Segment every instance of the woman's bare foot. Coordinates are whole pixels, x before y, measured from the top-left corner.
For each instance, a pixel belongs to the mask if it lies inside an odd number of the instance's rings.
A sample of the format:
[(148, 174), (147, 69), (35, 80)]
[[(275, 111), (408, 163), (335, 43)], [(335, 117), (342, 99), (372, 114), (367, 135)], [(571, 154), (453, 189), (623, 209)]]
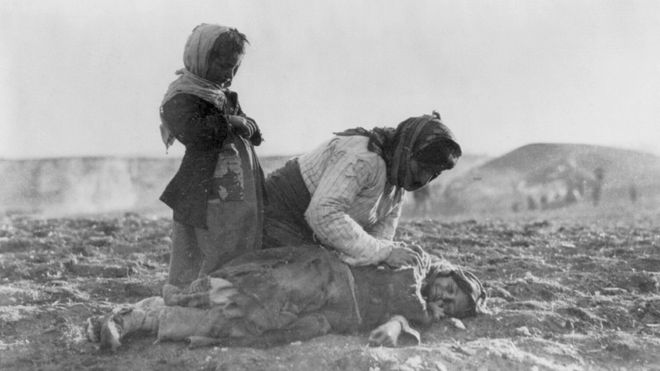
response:
[(151, 297), (143, 300), (131, 306), (122, 306), (114, 309), (111, 313), (101, 316), (96, 316), (88, 318), (85, 325), (85, 332), (89, 341), (99, 343), (100, 350), (110, 350), (114, 352), (121, 344), (121, 340), (128, 334), (138, 331), (144, 331), (155, 332), (158, 328), (158, 319), (164, 306), (163, 299), (159, 297)]

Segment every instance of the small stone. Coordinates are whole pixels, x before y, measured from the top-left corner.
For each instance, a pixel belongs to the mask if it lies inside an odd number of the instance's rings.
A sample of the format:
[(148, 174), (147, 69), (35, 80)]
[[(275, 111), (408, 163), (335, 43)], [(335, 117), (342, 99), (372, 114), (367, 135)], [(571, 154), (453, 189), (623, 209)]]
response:
[(628, 293), (628, 291), (624, 289), (616, 287), (605, 287), (607, 288), (602, 288), (602, 294), (605, 295), (623, 295)]
[(418, 368), (421, 367), (423, 362), (421, 357), (418, 355), (416, 355), (406, 360), (405, 364), (409, 366), (414, 368)]
[(531, 332), (530, 331), (526, 326), (521, 326), (523, 327), (516, 328), (515, 331), (518, 335), (525, 336), (531, 336)]
[(462, 330), (466, 330), (466, 327), (462, 321), (456, 318), (449, 318), (450, 323), (456, 328)]

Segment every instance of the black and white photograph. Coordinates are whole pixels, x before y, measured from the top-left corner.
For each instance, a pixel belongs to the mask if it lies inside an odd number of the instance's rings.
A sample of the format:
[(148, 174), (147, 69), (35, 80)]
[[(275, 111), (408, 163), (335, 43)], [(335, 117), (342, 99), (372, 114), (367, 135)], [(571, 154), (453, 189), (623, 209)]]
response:
[(660, 370), (660, 2), (649, 0), (197, 0), (0, 0), (0, 370), (354, 370), (358, 371), (543, 370)]

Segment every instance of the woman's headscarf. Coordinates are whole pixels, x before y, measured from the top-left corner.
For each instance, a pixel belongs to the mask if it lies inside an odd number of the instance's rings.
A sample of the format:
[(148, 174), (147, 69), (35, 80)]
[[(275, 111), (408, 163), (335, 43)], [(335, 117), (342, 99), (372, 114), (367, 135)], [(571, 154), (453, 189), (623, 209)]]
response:
[(380, 155), (386, 161), (388, 182), (397, 187), (402, 187), (410, 161), (413, 156), (423, 162), (436, 164), (444, 160), (445, 147), (450, 146), (449, 152), (457, 157), (461, 155), (461, 150), (452, 132), (442, 122), (439, 114), (435, 111), (430, 115), (425, 115), (417, 117), (412, 117), (400, 123), (397, 128), (376, 128), (369, 130), (359, 127), (334, 134), (342, 136), (360, 135), (369, 137), (368, 149)]
[[(230, 30), (228, 27), (211, 24), (200, 24), (194, 28), (186, 43), (183, 56), (184, 68), (175, 72), (180, 76), (170, 84), (161, 104), (161, 111), (164, 104), (176, 95), (182, 93), (194, 95), (211, 103), (223, 112), (227, 100), (224, 88), (219, 84), (206, 79), (209, 68), (209, 55), (212, 51), (216, 41), (221, 34)], [(160, 126), (161, 136), (167, 149), (174, 141), (174, 137), (167, 126), (167, 123), (163, 121)]]

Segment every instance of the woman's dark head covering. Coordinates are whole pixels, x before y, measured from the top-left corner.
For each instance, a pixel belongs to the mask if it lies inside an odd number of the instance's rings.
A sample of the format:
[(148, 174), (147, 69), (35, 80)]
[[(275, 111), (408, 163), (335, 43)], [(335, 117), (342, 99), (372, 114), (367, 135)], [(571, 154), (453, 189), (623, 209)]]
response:
[(369, 137), (368, 149), (380, 155), (385, 161), (387, 168), (388, 183), (398, 187), (402, 187), (410, 161), (413, 157), (420, 162), (432, 165), (443, 165), (449, 157), (457, 158), (461, 156), (462, 151), (453, 134), (447, 126), (443, 124), (439, 114), (434, 110), (433, 114), (409, 118), (401, 123), (395, 128), (375, 128), (370, 131), (361, 127), (334, 134), (342, 136), (361, 135)]

